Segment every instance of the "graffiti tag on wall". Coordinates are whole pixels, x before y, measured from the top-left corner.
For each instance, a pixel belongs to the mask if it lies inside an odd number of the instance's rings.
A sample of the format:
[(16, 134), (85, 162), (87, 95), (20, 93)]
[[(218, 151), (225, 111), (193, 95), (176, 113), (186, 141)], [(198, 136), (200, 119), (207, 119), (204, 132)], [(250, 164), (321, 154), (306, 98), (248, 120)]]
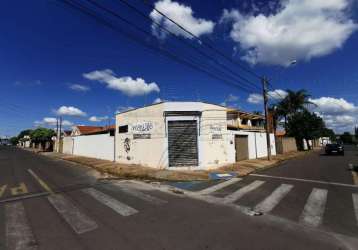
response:
[(150, 131), (154, 128), (154, 126), (152, 122), (141, 122), (143, 123), (139, 123), (132, 125), (132, 132), (137, 133), (149, 132)]
[(130, 147), (130, 139), (128, 138), (127, 137), (124, 141), (124, 149), (127, 154), (129, 152), (131, 148)]

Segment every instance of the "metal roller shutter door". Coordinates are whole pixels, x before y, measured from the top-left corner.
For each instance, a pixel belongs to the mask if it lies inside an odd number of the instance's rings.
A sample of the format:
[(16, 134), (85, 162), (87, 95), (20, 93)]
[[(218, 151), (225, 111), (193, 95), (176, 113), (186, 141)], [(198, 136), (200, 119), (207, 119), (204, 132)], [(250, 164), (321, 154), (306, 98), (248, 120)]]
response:
[(197, 121), (191, 121), (168, 121), (168, 143), (169, 163), (169, 167), (173, 167), (188, 166), (198, 166), (198, 153), (197, 136), (198, 138), (197, 129)]

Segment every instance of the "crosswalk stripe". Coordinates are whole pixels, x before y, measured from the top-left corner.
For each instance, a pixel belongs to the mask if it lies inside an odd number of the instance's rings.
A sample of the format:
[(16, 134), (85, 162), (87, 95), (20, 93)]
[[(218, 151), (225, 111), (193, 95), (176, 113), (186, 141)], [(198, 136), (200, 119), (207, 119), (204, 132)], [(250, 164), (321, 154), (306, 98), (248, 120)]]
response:
[(300, 217), (300, 223), (309, 226), (317, 227), (318, 226), (322, 223), (323, 216), (327, 199), (327, 195), (328, 191), (324, 189), (322, 189), (314, 188), (311, 193), (306, 203), (303, 211)]
[(37, 244), (25, 214), (25, 209), (22, 202), (16, 202), (10, 203), (5, 205), (6, 227), (6, 249), (13, 250), (33, 250), (37, 249)]
[(138, 212), (137, 210), (113, 198), (108, 195), (93, 188), (86, 188), (88, 189), (83, 189), (82, 191), (88, 194), (98, 201), (114, 210), (116, 212), (123, 216), (129, 216), (134, 214)]
[(243, 179), (239, 178), (232, 178), (232, 179), (225, 181), (202, 190), (197, 193), (204, 195), (207, 195), (224, 188), (233, 184)]
[(271, 211), (290, 191), (293, 187), (293, 185), (286, 184), (282, 184), (277, 188), (267, 197), (255, 207), (254, 211), (259, 211), (265, 213), (267, 213)]
[(233, 193), (230, 194), (224, 197), (224, 203), (230, 203), (234, 202), (242, 197), (246, 194), (254, 190), (259, 187), (263, 184), (265, 183), (265, 181), (255, 180), (255, 181), (248, 185), (241, 188)]
[[(120, 187), (121, 191), (122, 191), (141, 200), (153, 203), (157, 205), (161, 205), (167, 203), (167, 201), (163, 200), (158, 198), (144, 193), (138, 190), (132, 189), (134, 188), (125, 187), (125, 186), (118, 183), (115, 183), (116, 186)], [(109, 186), (105, 187), (109, 189), (111, 187)]]
[(358, 226), (358, 195), (357, 193), (353, 193), (352, 196), (354, 209), (357, 223)]
[(50, 203), (58, 212), (77, 234), (80, 234), (94, 230), (98, 227), (97, 223), (80, 211), (80, 209), (74, 205), (71, 201), (66, 198), (61, 194), (54, 194), (47, 197), (47, 198)]

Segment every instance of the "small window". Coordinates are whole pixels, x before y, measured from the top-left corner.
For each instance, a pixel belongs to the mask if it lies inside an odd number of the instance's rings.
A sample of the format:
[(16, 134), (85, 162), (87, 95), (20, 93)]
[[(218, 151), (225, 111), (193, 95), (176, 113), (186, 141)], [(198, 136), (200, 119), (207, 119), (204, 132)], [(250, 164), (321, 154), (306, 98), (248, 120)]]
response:
[(125, 126), (119, 126), (118, 129), (118, 133), (128, 133), (128, 125), (123, 125)]

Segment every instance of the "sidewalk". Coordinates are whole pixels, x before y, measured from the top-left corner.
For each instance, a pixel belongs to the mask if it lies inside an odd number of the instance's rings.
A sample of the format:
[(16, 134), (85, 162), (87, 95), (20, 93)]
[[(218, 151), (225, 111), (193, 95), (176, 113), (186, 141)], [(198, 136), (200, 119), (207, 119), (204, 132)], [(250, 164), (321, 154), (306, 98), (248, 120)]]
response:
[(69, 155), (52, 152), (44, 152), (40, 154), (68, 161), (88, 166), (98, 171), (107, 177), (109, 176), (117, 178), (149, 180), (164, 181), (194, 181), (209, 180), (209, 173), (231, 173), (233, 172), (239, 177), (245, 176), (256, 171), (277, 166), (284, 161), (294, 158), (301, 157), (316, 151), (313, 150), (308, 152), (296, 152), (288, 153), (283, 155), (273, 156), (271, 161), (264, 159), (245, 160), (213, 170), (203, 171), (205, 170), (189, 171), (175, 171), (163, 169), (158, 169), (136, 165), (129, 165), (117, 163), (110, 161), (79, 156)]

